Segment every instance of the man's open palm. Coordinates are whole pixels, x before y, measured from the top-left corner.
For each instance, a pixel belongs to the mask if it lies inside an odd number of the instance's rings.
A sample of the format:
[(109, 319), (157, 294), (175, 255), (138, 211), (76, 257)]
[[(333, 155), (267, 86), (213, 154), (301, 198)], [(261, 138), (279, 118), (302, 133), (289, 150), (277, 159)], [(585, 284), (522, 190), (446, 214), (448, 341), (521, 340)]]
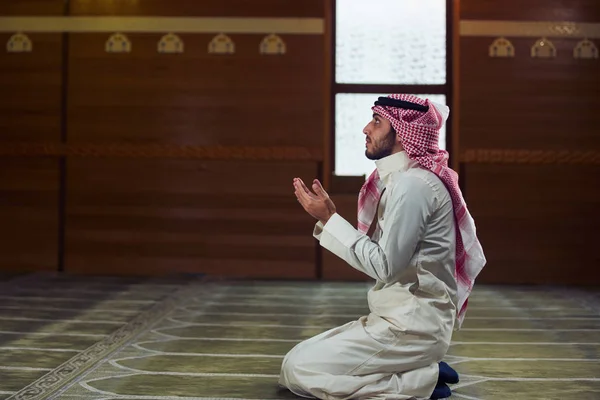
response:
[(296, 197), (307, 213), (325, 224), (336, 211), (336, 207), (322, 186), (320, 182), (316, 179), (313, 181), (312, 188), (315, 193), (311, 192), (300, 178), (295, 178), (293, 182)]

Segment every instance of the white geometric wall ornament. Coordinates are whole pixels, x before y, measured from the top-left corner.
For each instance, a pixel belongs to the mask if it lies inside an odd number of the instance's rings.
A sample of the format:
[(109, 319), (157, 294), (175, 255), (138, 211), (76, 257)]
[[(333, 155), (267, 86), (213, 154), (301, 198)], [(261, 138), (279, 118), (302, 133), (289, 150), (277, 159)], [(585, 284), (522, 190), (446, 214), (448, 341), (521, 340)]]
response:
[(260, 54), (264, 54), (279, 55), (286, 53), (286, 45), (279, 35), (271, 34), (262, 39), (260, 44), (259, 49)]
[(184, 53), (184, 44), (180, 37), (173, 33), (168, 33), (162, 37), (158, 43), (157, 48), (158, 53), (171, 53), (169, 54)]
[(212, 54), (231, 54), (235, 53), (235, 45), (233, 41), (232, 41), (230, 37), (222, 33), (220, 33), (214, 37), (211, 41), (208, 46), (208, 52)]
[(515, 50), (513, 44), (507, 39), (503, 37), (495, 39), (489, 47), (489, 57), (515, 57)]
[(578, 42), (573, 51), (573, 57), (577, 59), (595, 59), (599, 58), (599, 53), (598, 49), (595, 44), (591, 41), (587, 39), (583, 39), (582, 41)]
[(6, 47), (6, 51), (10, 53), (15, 53), (32, 52), (32, 41), (28, 36), (23, 33), (16, 33), (11, 36), (7, 42)]
[(105, 44), (105, 51), (108, 53), (127, 53), (131, 52), (132, 46), (130, 41), (126, 35), (119, 33), (115, 33), (109, 37)]
[(556, 48), (553, 43), (546, 38), (542, 38), (537, 41), (534, 44), (531, 48), (531, 58), (555, 58), (557, 53)]

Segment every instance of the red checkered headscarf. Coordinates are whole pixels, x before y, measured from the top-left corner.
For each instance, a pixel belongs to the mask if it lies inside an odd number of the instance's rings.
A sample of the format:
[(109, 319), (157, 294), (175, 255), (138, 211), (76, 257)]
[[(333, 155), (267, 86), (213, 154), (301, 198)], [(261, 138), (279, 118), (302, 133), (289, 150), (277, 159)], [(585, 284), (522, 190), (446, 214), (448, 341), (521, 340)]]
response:
[[(424, 100), (412, 95), (402, 94), (391, 94), (387, 99), (381, 98), (371, 110), (389, 120), (409, 158), (415, 161), (438, 176), (449, 191), (452, 200), (456, 225), (456, 262), (455, 275), (458, 287), (458, 300), (457, 329), (461, 326), (466, 311), (469, 294), (471, 293), (475, 279), (486, 263), (482, 248), (477, 238), (475, 224), (467, 208), (458, 184), (458, 175), (448, 167), (448, 153), (438, 148), (439, 130), (446, 121), (449, 111), (446, 106), (433, 103), (428, 99)], [(376, 168), (360, 190), (358, 205), (358, 230), (366, 234), (377, 212), (377, 205), (384, 187)], [(390, 106), (394, 99), (412, 103), (406, 107)]]

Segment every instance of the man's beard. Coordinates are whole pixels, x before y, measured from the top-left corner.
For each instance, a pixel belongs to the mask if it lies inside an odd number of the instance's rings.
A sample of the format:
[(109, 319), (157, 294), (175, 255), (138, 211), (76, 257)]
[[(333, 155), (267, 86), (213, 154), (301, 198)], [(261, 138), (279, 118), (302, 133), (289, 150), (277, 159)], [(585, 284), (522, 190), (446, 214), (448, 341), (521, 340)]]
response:
[(396, 141), (396, 133), (394, 129), (390, 127), (390, 131), (379, 141), (371, 141), (372, 149), (370, 150), (366, 149), (365, 152), (366, 157), (371, 160), (378, 160), (385, 157), (391, 155)]

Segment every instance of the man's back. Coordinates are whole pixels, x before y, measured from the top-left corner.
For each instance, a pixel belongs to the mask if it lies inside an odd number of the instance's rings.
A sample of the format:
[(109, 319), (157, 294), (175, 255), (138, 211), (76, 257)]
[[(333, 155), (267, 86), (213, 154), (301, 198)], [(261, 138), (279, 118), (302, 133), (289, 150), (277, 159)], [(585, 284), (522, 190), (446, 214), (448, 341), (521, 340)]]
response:
[[(378, 215), (378, 227), (372, 238), (384, 249), (391, 274), (385, 281), (378, 280), (369, 294), (369, 303), (371, 311), (389, 322), (400, 331), (420, 332), (429, 335), (442, 336), (449, 341), (456, 314), (456, 280), (454, 275), (455, 263), (455, 224), (451, 199), (447, 189), (436, 175), (414, 163), (409, 163), (408, 168), (392, 172), (385, 178), (386, 188), (381, 200)], [(408, 246), (397, 246), (408, 241), (412, 242)]]

